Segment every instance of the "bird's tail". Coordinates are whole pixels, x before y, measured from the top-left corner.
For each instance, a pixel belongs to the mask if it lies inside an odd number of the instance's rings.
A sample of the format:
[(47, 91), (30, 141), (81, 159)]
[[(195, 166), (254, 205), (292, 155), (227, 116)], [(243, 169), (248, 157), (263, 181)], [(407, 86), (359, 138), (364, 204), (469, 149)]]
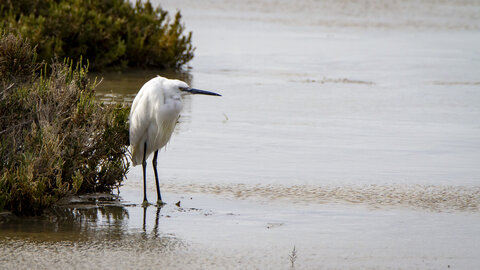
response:
[(137, 147), (136, 147), (132, 145), (131, 146), (131, 152), (132, 166), (135, 166), (142, 162), (141, 161), (139, 162), (137, 158), (138, 152)]

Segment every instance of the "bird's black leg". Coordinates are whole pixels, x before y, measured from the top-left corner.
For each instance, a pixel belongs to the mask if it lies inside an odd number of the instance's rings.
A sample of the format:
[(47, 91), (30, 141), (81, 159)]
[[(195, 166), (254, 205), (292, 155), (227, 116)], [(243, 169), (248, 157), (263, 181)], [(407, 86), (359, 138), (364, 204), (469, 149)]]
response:
[(157, 196), (157, 204), (158, 206), (162, 206), (164, 204), (162, 200), (161, 195), (159, 183), (158, 176), (157, 168), (157, 164), (158, 150), (154, 152), (154, 155), (152, 163), (154, 171), (156, 184)]
[(142, 164), (143, 170), (143, 177), (144, 191), (144, 195), (143, 206), (148, 206), (148, 204), (146, 192), (146, 164), (147, 166), (146, 159), (146, 155), (147, 145), (145, 141), (144, 148), (144, 152)]

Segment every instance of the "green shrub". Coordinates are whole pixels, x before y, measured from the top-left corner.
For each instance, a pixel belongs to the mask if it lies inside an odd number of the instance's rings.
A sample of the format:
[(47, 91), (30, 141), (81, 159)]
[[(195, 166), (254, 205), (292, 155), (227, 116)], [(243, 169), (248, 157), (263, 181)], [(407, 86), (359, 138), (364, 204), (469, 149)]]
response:
[(0, 0), (1, 28), (29, 39), (34, 44), (38, 44), (38, 55), (40, 60), (51, 61), (55, 56), (61, 59), (67, 57), (77, 60), (82, 56), (90, 61), (90, 67), (94, 69), (101, 69), (107, 67), (134, 67), (179, 68), (191, 60), (193, 56), (194, 49), (191, 43), (191, 32), (185, 35), (179, 11), (172, 21), (167, 12), (159, 8), (154, 9), (150, 3), (137, 0), (134, 6), (127, 0), (91, 0), (87, 1), (67, 0)]
[(107, 191), (119, 186), (128, 169), (127, 153), (128, 135), (128, 118), (129, 110), (126, 106), (102, 104), (95, 101), (95, 82), (91, 82), (87, 76), (87, 67), (81, 64), (73, 65), (73, 61), (55, 62), (39, 70), (40, 65), (35, 62), (36, 52), (27, 41), (10, 34), (3, 34), (0, 38), (0, 209), (10, 210), (16, 214), (29, 215), (41, 214), (44, 209), (65, 195), (89, 192)]

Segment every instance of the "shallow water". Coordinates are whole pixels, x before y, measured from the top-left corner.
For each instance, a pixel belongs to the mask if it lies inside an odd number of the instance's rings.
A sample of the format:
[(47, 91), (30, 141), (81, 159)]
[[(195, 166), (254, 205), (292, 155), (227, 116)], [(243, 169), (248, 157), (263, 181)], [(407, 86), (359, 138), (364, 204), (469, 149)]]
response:
[[(122, 74), (96, 74), (105, 79), (99, 86), (99, 98), (107, 102), (130, 102), (143, 83), (157, 74), (184, 79), (196, 88), (221, 92), (222, 98), (197, 96), (188, 99), (178, 127), (167, 148), (159, 157), (159, 171), (164, 199), (168, 204), (159, 211), (157, 207), (140, 208), (142, 197), (141, 168), (132, 167), (117, 199), (64, 206), (62, 211), (44, 219), (14, 219), (0, 223), (0, 268), (53, 268), (163, 268), (167, 269), (232, 268), (287, 269), (292, 265), (289, 257), (294, 246), (298, 252), (297, 269), (448, 269), (472, 269), (480, 264), (480, 211), (480, 139), (480, 30), (480, 4), (475, 1), (296, 1), (212, 1), (161, 1), (162, 5), (171, 11), (181, 9), (188, 30), (193, 30), (196, 53), (189, 74), (164, 73), (160, 71), (133, 71)], [(149, 166), (148, 193), (151, 203), (156, 199), (153, 175)]]

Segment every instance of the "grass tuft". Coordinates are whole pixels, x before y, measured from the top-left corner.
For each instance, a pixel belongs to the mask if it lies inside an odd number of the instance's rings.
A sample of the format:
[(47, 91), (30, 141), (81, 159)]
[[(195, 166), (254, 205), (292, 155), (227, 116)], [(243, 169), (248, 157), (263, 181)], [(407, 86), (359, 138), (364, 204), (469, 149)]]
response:
[(291, 268), (294, 268), (295, 261), (297, 260), (297, 251), (295, 245), (290, 255), (289, 254), (289, 258), (291, 263)]

